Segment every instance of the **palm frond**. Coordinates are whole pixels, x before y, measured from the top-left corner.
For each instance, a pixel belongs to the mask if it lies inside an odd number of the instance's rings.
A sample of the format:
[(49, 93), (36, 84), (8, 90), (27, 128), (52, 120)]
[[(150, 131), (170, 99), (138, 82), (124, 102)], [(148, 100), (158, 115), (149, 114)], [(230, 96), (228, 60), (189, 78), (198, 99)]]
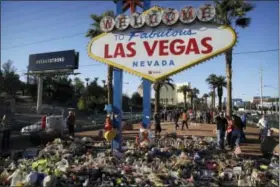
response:
[(215, 0), (216, 14), (215, 22), (224, 24), (228, 25), (231, 25), (235, 23), (235, 26), (238, 26), (244, 28), (249, 26), (250, 22), (250, 18), (246, 17), (246, 15), (256, 7), (253, 4), (245, 2), (244, 0), (225, 0), (219, 1)]
[(251, 22), (251, 18), (247, 17), (240, 17), (242, 18), (237, 18), (235, 22), (235, 25), (241, 27), (241, 28), (245, 28), (249, 26)]
[(246, 3), (246, 1), (243, 6), (243, 11), (246, 12), (246, 13), (251, 11), (255, 9), (255, 5), (250, 3)]
[(102, 17), (95, 14), (91, 14), (90, 16), (93, 21), (96, 22), (100, 22), (102, 18)]
[(173, 83), (169, 82), (168, 82), (167, 81), (166, 85), (170, 86), (174, 91), (175, 87)]
[(91, 38), (92, 38), (98, 35), (99, 34), (101, 33), (99, 32), (98, 31), (93, 29), (89, 29), (86, 34), (85, 36)]
[(91, 14), (90, 16), (93, 21), (92, 25), (91, 23), (91, 27), (88, 31), (85, 36), (88, 37), (92, 38), (102, 33), (102, 31), (100, 29), (100, 25), (99, 25), (101, 20), (102, 20), (103, 17), (108, 16), (114, 17), (114, 11), (110, 10), (105, 12), (101, 15)]

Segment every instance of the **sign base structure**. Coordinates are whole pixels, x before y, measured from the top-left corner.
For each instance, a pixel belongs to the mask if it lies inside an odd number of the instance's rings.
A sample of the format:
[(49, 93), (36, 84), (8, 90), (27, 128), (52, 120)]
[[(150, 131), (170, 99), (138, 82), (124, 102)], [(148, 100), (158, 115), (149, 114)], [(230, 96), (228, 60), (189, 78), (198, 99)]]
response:
[(148, 79), (143, 79), (143, 83), (142, 81), (143, 87), (143, 109), (142, 124), (144, 128), (146, 128), (150, 125), (151, 109), (151, 81), (147, 80)]
[[(142, 81), (143, 87), (143, 110), (142, 123), (144, 128), (145, 128), (149, 127), (151, 122), (150, 123), (151, 111), (151, 81), (147, 80), (148, 79), (143, 79), (143, 83)], [(151, 0), (144, 0), (143, 4), (144, 6), (144, 11), (146, 11), (151, 8)]]
[[(113, 78), (114, 82), (113, 87), (113, 112), (114, 116), (115, 116), (113, 121), (114, 125), (114, 128), (117, 128), (119, 132), (112, 142), (112, 149), (118, 149), (120, 150), (121, 148), (122, 132), (120, 128), (121, 128), (122, 116), (122, 98), (123, 74), (123, 70), (115, 68), (114, 67), (113, 74)], [(116, 10), (117, 14), (122, 14), (123, 12), (123, 2), (122, 0), (118, 0), (116, 3)]]
[[(120, 133), (118, 133), (116, 137), (113, 141), (113, 144), (112, 143), (113, 149), (121, 149), (121, 131), (122, 113), (122, 97), (123, 75), (123, 71), (119, 69), (114, 69), (113, 75), (114, 79), (113, 98), (113, 109), (114, 119), (113, 124), (114, 122), (114, 128), (117, 128)], [(117, 145), (119, 146), (117, 147), (113, 147)], [(114, 140), (115, 141), (117, 142), (114, 143)]]

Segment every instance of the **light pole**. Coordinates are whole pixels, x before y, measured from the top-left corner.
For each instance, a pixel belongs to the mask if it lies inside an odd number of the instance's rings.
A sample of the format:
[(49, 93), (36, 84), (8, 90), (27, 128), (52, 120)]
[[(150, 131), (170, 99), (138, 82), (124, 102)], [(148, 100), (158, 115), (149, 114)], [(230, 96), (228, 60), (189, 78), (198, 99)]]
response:
[(260, 93), (261, 99), (260, 97), (261, 110), (261, 114), (263, 114), (263, 79), (262, 72), (262, 68), (260, 68)]

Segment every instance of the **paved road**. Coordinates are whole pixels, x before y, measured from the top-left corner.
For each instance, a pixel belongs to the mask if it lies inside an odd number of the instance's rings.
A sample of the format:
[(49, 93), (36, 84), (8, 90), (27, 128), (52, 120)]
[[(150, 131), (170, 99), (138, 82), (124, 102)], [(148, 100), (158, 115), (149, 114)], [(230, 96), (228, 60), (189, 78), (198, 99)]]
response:
[[(253, 155), (262, 155), (260, 151), (260, 142), (258, 139), (258, 135), (259, 129), (255, 127), (247, 127), (246, 132), (246, 134), (247, 142), (241, 144), (241, 149), (244, 154)], [(198, 126), (192, 125), (190, 125), (189, 130), (177, 130), (176, 132), (178, 135), (191, 136), (191, 135), (196, 136), (211, 137), (215, 137), (215, 135), (212, 131), (216, 128), (214, 124), (199, 124)], [(127, 131), (123, 131), (123, 135), (124, 139), (132, 138), (136, 138), (135, 137), (139, 132), (140, 125), (139, 124), (135, 124), (133, 130)], [(99, 130), (95, 131), (88, 131), (77, 133), (78, 136), (85, 136), (98, 137)], [(162, 134), (166, 133), (167, 132), (174, 132), (174, 125), (169, 123), (164, 123), (162, 126), (163, 131)], [(277, 139), (278, 139), (278, 135), (276, 134), (277, 135)], [(152, 130), (154, 130), (153, 128), (152, 126)]]

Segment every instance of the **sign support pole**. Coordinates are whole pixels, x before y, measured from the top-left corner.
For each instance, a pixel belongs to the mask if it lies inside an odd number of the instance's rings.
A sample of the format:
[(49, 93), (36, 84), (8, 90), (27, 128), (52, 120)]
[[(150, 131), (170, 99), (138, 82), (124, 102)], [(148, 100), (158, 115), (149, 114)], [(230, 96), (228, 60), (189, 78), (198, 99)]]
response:
[[(143, 85), (143, 106), (142, 123), (144, 128), (146, 128), (150, 125), (151, 109), (151, 81), (147, 80), (148, 79), (143, 79), (142, 83)], [(147, 10), (151, 7), (151, 1), (149, 0), (144, 0), (144, 11)]]
[(43, 84), (43, 78), (40, 74), (38, 77), (37, 93), (37, 105), (36, 109), (39, 114), (41, 112), (42, 100)]
[[(114, 123), (114, 128), (118, 129), (119, 131), (116, 137), (113, 141), (112, 144), (112, 148), (115, 149), (121, 149), (121, 144), (122, 136), (121, 138), (122, 131), (121, 133), (122, 114), (122, 99), (123, 75), (123, 70), (119, 70), (121, 69), (114, 68), (113, 73), (113, 78), (114, 82), (113, 87), (113, 114), (115, 115), (113, 123)], [(116, 3), (116, 11), (117, 15), (122, 14), (123, 12), (123, 0), (118, 0)]]

